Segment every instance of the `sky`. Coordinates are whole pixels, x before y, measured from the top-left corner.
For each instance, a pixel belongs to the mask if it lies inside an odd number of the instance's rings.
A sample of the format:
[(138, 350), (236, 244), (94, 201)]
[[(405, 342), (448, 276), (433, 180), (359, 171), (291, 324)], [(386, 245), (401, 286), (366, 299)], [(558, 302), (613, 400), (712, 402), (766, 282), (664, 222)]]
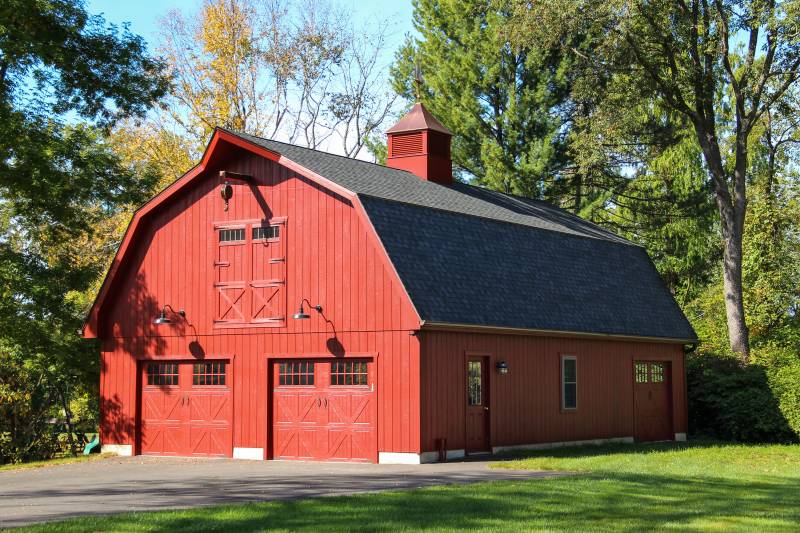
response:
[[(158, 45), (159, 21), (170, 11), (177, 10), (188, 17), (200, 10), (203, 0), (135, 0), (131, 1), (113, 0), (86, 0), (86, 7), (90, 14), (103, 16), (107, 22), (119, 25), (128, 22), (130, 31), (143, 37), (148, 44), (150, 50), (154, 52)], [(374, 25), (379, 22), (390, 21), (392, 25), (388, 27), (386, 37), (386, 46), (379, 63), (386, 66), (386, 81), (388, 85), (388, 68), (393, 61), (394, 53), (401, 45), (406, 34), (413, 32), (411, 0), (328, 0), (334, 4), (354, 14), (354, 26)], [(335, 153), (343, 153), (340, 147), (333, 138), (319, 146), (321, 149)], [(365, 149), (359, 153), (358, 158), (372, 160), (373, 156)]]
[[(119, 25), (129, 21), (131, 31), (142, 36), (152, 47), (156, 40), (159, 19), (172, 9), (176, 9), (185, 14), (197, 12), (203, 0), (136, 0), (132, 1), (110, 0), (87, 0), (87, 9), (92, 14), (102, 14), (107, 21)], [(390, 32), (385, 63), (391, 62), (393, 51), (399, 47), (406, 33), (413, 32), (411, 0), (339, 0), (334, 4), (342, 7), (356, 15), (356, 25), (381, 20), (390, 20), (395, 23)]]

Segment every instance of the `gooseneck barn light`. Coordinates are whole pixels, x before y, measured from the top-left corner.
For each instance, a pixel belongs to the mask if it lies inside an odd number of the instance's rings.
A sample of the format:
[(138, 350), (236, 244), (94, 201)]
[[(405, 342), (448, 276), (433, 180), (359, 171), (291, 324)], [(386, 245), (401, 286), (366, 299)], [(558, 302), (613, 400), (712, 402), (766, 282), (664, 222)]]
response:
[[(162, 308), (159, 316), (152, 322), (156, 325), (163, 325), (170, 324), (173, 322), (167, 315), (167, 307), (174, 315), (175, 311), (170, 304), (165, 304)], [(177, 314), (184, 318), (186, 315), (185, 311), (181, 308), (177, 313)]]
[(299, 308), (299, 311), (295, 314), (293, 316), (294, 319), (310, 319), (310, 314), (306, 313), (304, 307), (304, 303), (307, 303), (308, 305), (319, 313), (323, 312), (322, 311), (322, 307), (319, 305), (312, 305), (307, 298), (302, 298)]

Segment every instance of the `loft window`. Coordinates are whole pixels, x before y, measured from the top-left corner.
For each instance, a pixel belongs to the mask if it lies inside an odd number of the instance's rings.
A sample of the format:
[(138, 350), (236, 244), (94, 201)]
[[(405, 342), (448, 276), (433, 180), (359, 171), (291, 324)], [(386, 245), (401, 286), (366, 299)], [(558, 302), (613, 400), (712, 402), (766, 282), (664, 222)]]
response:
[(226, 377), (226, 363), (222, 362), (211, 362), (207, 363), (195, 363), (193, 366), (193, 385), (225, 385)]
[(331, 364), (331, 385), (362, 385), (366, 386), (368, 380), (367, 361), (336, 361)]
[(221, 242), (244, 241), (245, 237), (245, 232), (244, 228), (238, 228), (234, 229), (219, 229), (219, 241)]
[(291, 386), (306, 385), (314, 385), (314, 362), (302, 361), (297, 362), (284, 362), (279, 364), (279, 384)]
[(277, 225), (275, 226), (256, 226), (252, 228), (252, 239), (255, 240), (274, 239), (279, 238), (280, 234), (280, 229)]
[(577, 359), (573, 356), (562, 356), (561, 363), (562, 397), (562, 409), (573, 410), (577, 408)]
[(147, 366), (147, 385), (178, 385), (178, 363), (149, 363)]

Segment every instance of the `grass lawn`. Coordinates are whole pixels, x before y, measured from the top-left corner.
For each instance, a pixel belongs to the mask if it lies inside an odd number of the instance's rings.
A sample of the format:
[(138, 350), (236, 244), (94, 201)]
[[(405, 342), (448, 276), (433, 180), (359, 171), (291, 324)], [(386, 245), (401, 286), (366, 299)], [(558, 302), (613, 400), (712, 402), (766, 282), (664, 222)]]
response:
[(110, 457), (116, 454), (106, 453), (104, 454), (92, 454), (87, 456), (81, 455), (74, 457), (69, 456), (65, 457), (47, 460), (22, 463), (0, 465), (0, 472), (12, 470), (35, 468), (40, 468), (55, 465), (89, 461)]
[(365, 531), (430, 530), (593, 531), (600, 530), (755, 531), (800, 531), (800, 446), (760, 446), (696, 443), (690, 444), (622, 445), (562, 449), (527, 453), (496, 467), (565, 470), (579, 473), (574, 476), (526, 481), (496, 482), (354, 496), (111, 516), (79, 519), (32, 528), (41, 531), (189, 531), (209, 530), (242, 532), (264, 530)]

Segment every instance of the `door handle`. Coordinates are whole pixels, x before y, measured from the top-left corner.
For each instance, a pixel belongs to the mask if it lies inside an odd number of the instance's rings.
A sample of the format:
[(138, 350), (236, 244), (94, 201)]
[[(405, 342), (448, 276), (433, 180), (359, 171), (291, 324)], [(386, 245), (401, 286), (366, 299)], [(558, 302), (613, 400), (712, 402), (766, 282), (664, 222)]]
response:
[(318, 407), (322, 406), (321, 405), (321, 399), (319, 398), (317, 399)]
[(324, 401), (326, 409), (328, 406), (328, 401), (327, 397)]
[(489, 411), (489, 407), (487, 406), (485, 406), (484, 409), (485, 411)]

